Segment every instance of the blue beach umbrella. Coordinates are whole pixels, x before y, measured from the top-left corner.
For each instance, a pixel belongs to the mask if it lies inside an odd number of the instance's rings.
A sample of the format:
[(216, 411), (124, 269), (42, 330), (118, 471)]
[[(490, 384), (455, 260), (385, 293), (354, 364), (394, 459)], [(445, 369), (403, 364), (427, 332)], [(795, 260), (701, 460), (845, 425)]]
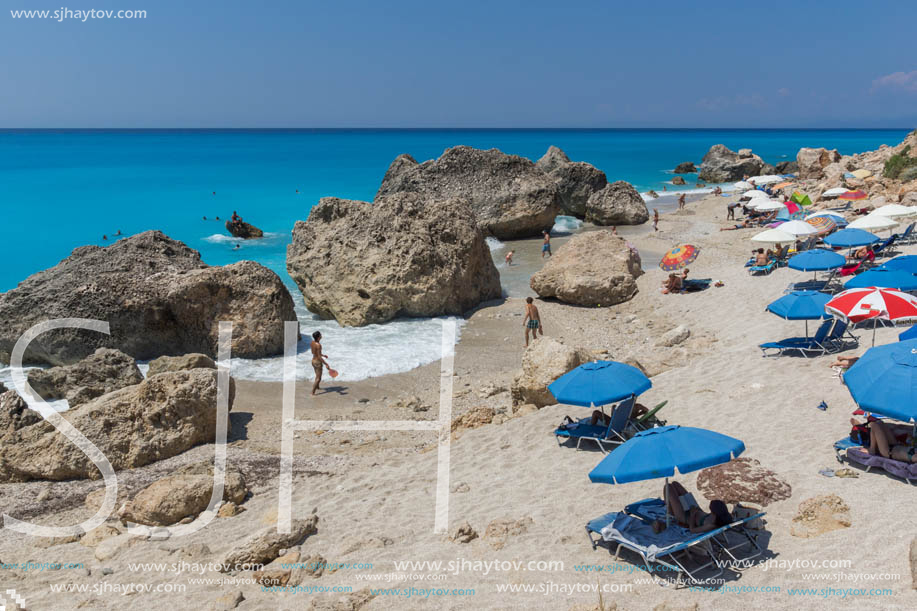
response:
[(619, 484), (673, 476), (677, 472), (683, 474), (728, 462), (746, 450), (743, 441), (715, 432), (698, 428), (674, 425), (654, 428), (636, 434), (605, 457), (589, 474), (590, 480), (595, 483)]
[(825, 310), (825, 305), (832, 299), (832, 295), (816, 291), (806, 290), (802, 290), (789, 293), (767, 305), (766, 310), (786, 320), (815, 320), (831, 317)]
[(830, 246), (842, 248), (852, 248), (862, 246), (870, 245), (880, 241), (879, 237), (865, 230), (852, 228), (847, 228), (836, 232), (826, 237), (823, 241)]
[(623, 363), (611, 361), (594, 361), (583, 364), (560, 377), (549, 385), (548, 389), (559, 403), (586, 407), (606, 405), (620, 401), (632, 395), (639, 395), (652, 387), (651, 381), (639, 369)]
[(816, 248), (796, 254), (788, 260), (788, 267), (795, 270), (815, 272), (817, 278), (817, 271), (824, 271), (842, 267), (846, 262), (846, 258), (842, 255), (823, 248)]
[(917, 255), (905, 255), (893, 258), (881, 265), (876, 269), (882, 269), (896, 271), (906, 271), (912, 273), (917, 273)]
[(873, 287), (891, 288), (906, 292), (917, 290), (917, 277), (912, 272), (897, 270), (889, 270), (878, 268), (864, 272), (854, 277), (845, 283), (845, 289)]
[[(843, 380), (857, 405), (865, 411), (907, 422), (917, 422), (917, 340), (908, 340), (870, 348), (844, 375)], [(615, 452), (624, 447), (622, 444)]]
[(899, 341), (904, 341), (913, 339), (917, 339), (917, 325), (914, 325), (905, 331), (899, 334)]

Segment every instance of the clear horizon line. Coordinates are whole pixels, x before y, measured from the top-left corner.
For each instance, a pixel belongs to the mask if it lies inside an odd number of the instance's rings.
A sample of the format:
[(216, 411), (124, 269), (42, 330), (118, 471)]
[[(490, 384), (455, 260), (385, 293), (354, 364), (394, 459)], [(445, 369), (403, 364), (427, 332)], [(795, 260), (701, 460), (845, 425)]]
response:
[(455, 127), (451, 126), (429, 127), (270, 127), (186, 127), (170, 126), (168, 127), (0, 127), (0, 132), (53, 131), (719, 131), (781, 131), (785, 130), (802, 131), (813, 131), (834, 130), (838, 131), (915, 130), (917, 126), (850, 127), (830, 126), (808, 127), (793, 126), (771, 127), (741, 127), (735, 126), (713, 127), (531, 127)]

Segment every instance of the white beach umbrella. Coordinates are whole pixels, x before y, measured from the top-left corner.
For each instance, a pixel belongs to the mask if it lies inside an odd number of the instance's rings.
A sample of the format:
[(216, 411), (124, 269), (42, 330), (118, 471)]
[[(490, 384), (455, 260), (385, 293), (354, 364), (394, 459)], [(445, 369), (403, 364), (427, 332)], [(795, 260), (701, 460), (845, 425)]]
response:
[(812, 225), (800, 220), (791, 220), (780, 225), (777, 229), (779, 231), (796, 236), (804, 236), (816, 234), (819, 231)]
[(832, 188), (822, 193), (822, 197), (836, 197), (845, 193), (849, 190), (842, 187), (837, 188)]
[(849, 223), (848, 228), (862, 229), (868, 231), (880, 231), (893, 228), (898, 225), (898, 221), (889, 218), (872, 212)]
[(742, 192), (754, 189), (753, 185), (746, 181), (739, 181), (734, 184), (734, 190)]
[(796, 237), (788, 233), (782, 231), (779, 229), (770, 229), (762, 232), (750, 238), (752, 242), (772, 244), (790, 244), (796, 242)]
[(912, 216), (917, 214), (917, 207), (910, 207), (897, 204), (887, 204), (874, 210), (871, 214), (878, 214), (885, 217), (893, 219)]
[(758, 211), (767, 212), (784, 209), (786, 207), (783, 203), (772, 200), (763, 201), (761, 200), (754, 200), (754, 209)]
[(780, 182), (784, 182), (785, 180), (782, 176), (776, 175), (763, 175), (749, 178), (748, 181), (752, 182), (756, 185), (760, 185), (769, 184)]

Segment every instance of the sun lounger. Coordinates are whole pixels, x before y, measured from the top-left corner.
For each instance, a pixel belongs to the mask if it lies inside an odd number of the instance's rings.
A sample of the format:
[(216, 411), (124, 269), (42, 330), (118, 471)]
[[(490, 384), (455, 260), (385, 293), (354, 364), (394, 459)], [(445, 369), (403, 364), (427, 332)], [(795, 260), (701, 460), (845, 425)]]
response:
[(915, 227), (915, 223), (910, 223), (903, 233), (898, 233), (894, 234), (897, 238), (897, 242), (901, 244), (909, 244), (913, 242), (914, 238), (913, 232)]
[(831, 208), (827, 208), (824, 210), (829, 211), (838, 212), (842, 212), (850, 210), (851, 206), (851, 202), (847, 201), (845, 205), (838, 206)]
[(889, 256), (892, 251), (893, 253), (893, 246), (896, 242), (898, 238), (896, 233), (877, 245), (872, 249), (875, 256)]
[(754, 265), (748, 268), (751, 275), (764, 274), (768, 274), (774, 270), (777, 266), (776, 260), (770, 259), (766, 265)]
[(837, 277), (837, 268), (830, 271), (829, 275), (824, 280), (813, 280), (794, 283), (789, 284), (785, 292), (787, 294), (794, 291), (805, 290), (812, 290), (816, 291), (834, 293), (837, 287), (834, 284)]
[(846, 460), (851, 463), (865, 467), (865, 472), (870, 472), (873, 467), (883, 470), (892, 475), (905, 480), (912, 485), (917, 481), (917, 464), (907, 463), (876, 455), (869, 454), (865, 448), (847, 437), (835, 443), (834, 445), (838, 461)]
[[(702, 583), (723, 573), (723, 568), (718, 565), (719, 551), (728, 551), (716, 539), (723, 536), (733, 525), (726, 526), (704, 533), (693, 533), (679, 526), (672, 524), (659, 533), (655, 533), (650, 523), (622, 512), (612, 512), (589, 522), (586, 526), (587, 534), (593, 549), (605, 543), (611, 551), (611, 544), (615, 544), (615, 559), (617, 560), (622, 547), (639, 555), (657, 583), (667, 584), (670, 580), (658, 577), (659, 572), (670, 576), (674, 573), (676, 586), (683, 585), (687, 582)], [(702, 582), (697, 574), (710, 568), (714, 573), (706, 576)], [(700, 560), (688, 553), (688, 549), (703, 554)]]
[(667, 400), (658, 404), (651, 410), (639, 418), (634, 420), (633, 423), (634, 427), (639, 430), (644, 430), (658, 426), (664, 426), (666, 423), (655, 415), (669, 402)]
[[(770, 342), (759, 345), (762, 350), (764, 356), (776, 356), (781, 355), (788, 351), (797, 351), (807, 358), (809, 352), (825, 354), (829, 352), (831, 344), (829, 340), (829, 336), (834, 326), (835, 321), (832, 318), (823, 322), (818, 329), (812, 338), (797, 337), (789, 338), (775, 342)], [(767, 350), (776, 350), (776, 353), (769, 354)]]
[[(751, 553), (743, 556), (743, 560), (747, 561), (760, 555), (763, 551), (757, 542), (757, 534), (750, 532), (747, 527), (750, 522), (764, 517), (767, 513), (761, 512), (754, 515), (736, 520), (725, 528), (723, 532), (714, 539), (714, 543), (733, 560), (738, 561), (738, 559), (733, 553), (748, 543)], [(659, 498), (650, 498), (626, 505), (624, 512), (649, 523), (656, 521), (666, 522), (666, 508), (663, 500)], [(736, 544), (727, 538), (728, 533), (734, 533), (741, 536), (741, 541)]]
[(635, 429), (630, 419), (637, 398), (632, 396), (618, 404), (613, 411), (608, 424), (590, 424), (591, 417), (582, 419), (576, 422), (563, 423), (554, 432), (559, 445), (569, 440), (576, 439), (576, 448), (579, 449), (583, 440), (594, 441), (604, 453), (609, 451), (605, 446), (615, 446), (624, 442)]

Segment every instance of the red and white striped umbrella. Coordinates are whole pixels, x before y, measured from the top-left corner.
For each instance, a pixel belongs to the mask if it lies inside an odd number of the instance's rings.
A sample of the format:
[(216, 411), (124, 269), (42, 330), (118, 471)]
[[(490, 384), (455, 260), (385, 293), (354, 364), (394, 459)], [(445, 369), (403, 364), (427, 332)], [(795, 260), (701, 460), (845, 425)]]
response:
[(917, 322), (917, 297), (894, 289), (874, 287), (865, 287), (846, 290), (838, 294), (827, 303), (825, 307), (827, 312), (852, 323), (875, 318), (887, 320), (898, 323)]

